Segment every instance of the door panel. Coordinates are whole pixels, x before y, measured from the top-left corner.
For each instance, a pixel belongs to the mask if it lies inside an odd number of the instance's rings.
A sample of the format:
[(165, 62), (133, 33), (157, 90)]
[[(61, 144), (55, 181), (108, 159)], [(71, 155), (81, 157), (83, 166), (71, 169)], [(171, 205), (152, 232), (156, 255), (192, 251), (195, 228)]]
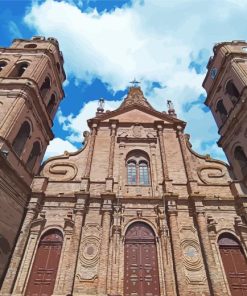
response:
[(158, 267), (157, 260), (157, 254), (154, 234), (149, 226), (144, 223), (133, 223), (126, 235), (125, 254), (125, 281), (124, 286), (125, 292), (125, 296), (160, 296), (159, 285)]
[(62, 245), (62, 236), (60, 232), (55, 230), (46, 234), (42, 238), (39, 244), (33, 265), (26, 291), (25, 295), (30, 296), (48, 296), (52, 295), (55, 283), (58, 266), (61, 253)]
[(224, 267), (229, 286), (232, 296), (247, 296), (247, 266), (245, 257), (242, 250), (240, 246), (220, 246), (220, 252)]

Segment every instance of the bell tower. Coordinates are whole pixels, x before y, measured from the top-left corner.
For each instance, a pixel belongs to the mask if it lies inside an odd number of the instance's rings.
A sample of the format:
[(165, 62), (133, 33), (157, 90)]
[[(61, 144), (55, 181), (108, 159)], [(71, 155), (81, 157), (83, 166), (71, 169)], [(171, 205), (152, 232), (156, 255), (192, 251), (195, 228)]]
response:
[(0, 279), (3, 274), (8, 263), (26, 208), (30, 195), (30, 186), (34, 175), (38, 173), (40, 165), (48, 144), (53, 137), (52, 129), (53, 119), (60, 102), (64, 95), (62, 87), (62, 83), (65, 79), (65, 73), (63, 69), (63, 56), (59, 49), (59, 45), (57, 40), (53, 38), (34, 37), (30, 40), (15, 39), (9, 48), (0, 48), (0, 164), (0, 218)]
[(218, 144), (224, 151), (233, 170), (235, 177), (247, 185), (247, 99), (247, 43), (243, 41), (233, 41), (231, 42), (225, 42), (216, 44), (213, 49), (215, 55), (210, 58), (207, 66), (208, 70), (203, 86), (207, 92), (207, 97), (205, 103), (211, 110), (217, 124), (220, 137)]

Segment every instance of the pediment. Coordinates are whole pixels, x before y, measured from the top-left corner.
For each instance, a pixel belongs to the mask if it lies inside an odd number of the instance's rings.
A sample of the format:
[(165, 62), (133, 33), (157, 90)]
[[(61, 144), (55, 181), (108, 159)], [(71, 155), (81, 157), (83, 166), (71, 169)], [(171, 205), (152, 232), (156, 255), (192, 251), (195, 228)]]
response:
[(156, 121), (162, 121), (166, 124), (175, 124), (173, 123), (179, 124), (183, 125), (181, 126), (185, 126), (185, 122), (182, 121), (176, 118), (169, 116), (168, 114), (159, 112), (153, 109), (150, 109), (144, 106), (134, 105), (128, 107), (119, 109), (116, 110), (108, 113), (105, 113), (97, 117), (98, 120), (102, 122), (108, 122), (111, 120), (117, 120), (122, 123), (152, 123)]
[[(157, 117), (144, 112), (136, 109), (134, 109), (115, 116), (110, 119), (117, 120), (120, 122), (127, 122), (138, 123), (136, 122), (142, 123), (146, 123), (153, 122), (156, 120), (160, 120), (160, 118), (157, 118)], [(107, 119), (103, 121), (108, 121), (108, 119)]]

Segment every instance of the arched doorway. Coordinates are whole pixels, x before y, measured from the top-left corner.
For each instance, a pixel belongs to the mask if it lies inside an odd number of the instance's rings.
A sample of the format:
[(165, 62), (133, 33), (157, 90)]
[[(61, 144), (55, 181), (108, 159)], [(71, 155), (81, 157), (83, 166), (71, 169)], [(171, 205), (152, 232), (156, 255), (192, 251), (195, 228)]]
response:
[(155, 236), (153, 231), (150, 226), (145, 223), (141, 222), (136, 222), (131, 224), (127, 230), (125, 242), (124, 269), (124, 296), (131, 296), (135, 295), (142, 296), (148, 295), (149, 296), (160, 296), (158, 266), (157, 254)]
[(58, 266), (62, 248), (63, 238), (62, 234), (58, 229), (53, 229), (48, 231), (41, 237), (33, 264), (27, 287), (25, 295), (28, 296), (48, 296), (52, 295), (55, 283)]
[(219, 238), (218, 243), (223, 264), (231, 293), (232, 296), (247, 296), (247, 265), (245, 256), (242, 248), (236, 238), (232, 235), (228, 233), (223, 233)]

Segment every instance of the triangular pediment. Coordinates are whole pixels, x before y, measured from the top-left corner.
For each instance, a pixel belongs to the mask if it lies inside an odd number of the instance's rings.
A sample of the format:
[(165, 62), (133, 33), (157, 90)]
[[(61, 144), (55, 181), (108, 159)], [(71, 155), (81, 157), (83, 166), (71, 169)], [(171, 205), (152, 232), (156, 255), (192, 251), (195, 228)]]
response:
[[(160, 120), (164, 120), (164, 116), (155, 116), (142, 110), (136, 109), (138, 108), (134, 108), (130, 110), (122, 110), (122, 112), (108, 119), (102, 120), (105, 122), (110, 120), (118, 120), (119, 122), (126, 123), (130, 122), (137, 123), (135, 122), (142, 123), (152, 123), (155, 121)], [(172, 123), (171, 122), (171, 120), (167, 121), (166, 119), (165, 121)]]
[(185, 126), (186, 124), (185, 122), (180, 120), (176, 118), (175, 110), (171, 110), (174, 112), (168, 114), (165, 112), (160, 112), (155, 110), (150, 104), (144, 96), (140, 88), (141, 87), (131, 87), (127, 96), (122, 103), (119, 108), (113, 111), (103, 112), (97, 112), (96, 117), (88, 120), (89, 127), (93, 121), (102, 122), (107, 122), (111, 120), (116, 120), (123, 123), (153, 123), (156, 121), (163, 121), (164, 123)]
[[(148, 107), (136, 104), (132, 104), (134, 105), (127, 106), (123, 108), (119, 108), (113, 111), (105, 113), (103, 113), (95, 118), (98, 121), (103, 122), (107, 122), (111, 120), (118, 120), (119, 122), (128, 123), (152, 123), (155, 121), (163, 121), (164, 123), (175, 124), (180, 124), (181, 126), (185, 126), (186, 124), (185, 122), (178, 119), (169, 115), (166, 113), (160, 112), (153, 109), (148, 108)], [(90, 119), (89, 122), (91, 121)]]

